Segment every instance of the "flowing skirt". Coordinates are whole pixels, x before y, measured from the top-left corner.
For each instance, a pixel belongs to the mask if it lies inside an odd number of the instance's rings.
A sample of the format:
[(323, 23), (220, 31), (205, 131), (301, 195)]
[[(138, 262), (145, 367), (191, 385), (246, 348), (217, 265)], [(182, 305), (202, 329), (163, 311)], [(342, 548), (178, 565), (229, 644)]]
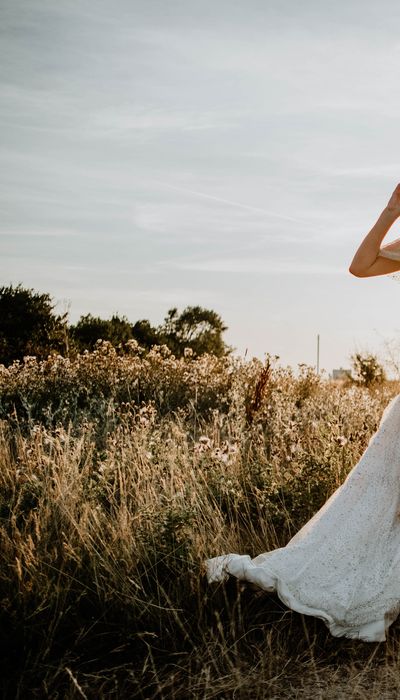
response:
[(285, 547), (262, 553), (252, 559), (248, 556), (232, 553), (205, 560), (208, 582), (227, 580), (229, 575), (254, 583), (264, 590), (276, 593), (286, 606), (298, 612), (320, 618), (326, 623), (332, 635), (349, 637), (371, 642), (385, 641), (387, 629), (400, 613), (400, 394), (392, 399), (384, 410), (378, 429), (372, 436), (360, 460), (353, 468), (342, 485), (336, 490), (323, 506), (294, 536)]

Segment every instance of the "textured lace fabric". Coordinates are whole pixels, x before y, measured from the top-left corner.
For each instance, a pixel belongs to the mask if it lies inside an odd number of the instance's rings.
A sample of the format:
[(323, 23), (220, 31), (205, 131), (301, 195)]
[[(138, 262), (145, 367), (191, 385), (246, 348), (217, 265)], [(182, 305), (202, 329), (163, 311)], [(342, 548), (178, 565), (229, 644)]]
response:
[(208, 582), (223, 581), (230, 575), (253, 583), (267, 591), (275, 591), (285, 605), (298, 612), (322, 618), (333, 636), (355, 638), (369, 642), (385, 641), (387, 629), (400, 613), (400, 393), (390, 401), (383, 412), (378, 429), (372, 436), (363, 454), (343, 483), (331, 496), (319, 511), (298, 531), (285, 547), (260, 554), (252, 559), (247, 555), (230, 553), (205, 560)]

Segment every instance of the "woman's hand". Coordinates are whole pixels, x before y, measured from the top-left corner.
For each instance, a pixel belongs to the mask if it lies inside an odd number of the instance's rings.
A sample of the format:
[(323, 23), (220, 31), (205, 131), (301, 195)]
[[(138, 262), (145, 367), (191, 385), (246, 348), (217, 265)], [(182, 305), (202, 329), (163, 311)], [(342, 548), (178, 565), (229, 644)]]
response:
[(398, 184), (393, 193), (387, 205), (386, 209), (390, 212), (398, 216), (400, 216), (400, 184)]

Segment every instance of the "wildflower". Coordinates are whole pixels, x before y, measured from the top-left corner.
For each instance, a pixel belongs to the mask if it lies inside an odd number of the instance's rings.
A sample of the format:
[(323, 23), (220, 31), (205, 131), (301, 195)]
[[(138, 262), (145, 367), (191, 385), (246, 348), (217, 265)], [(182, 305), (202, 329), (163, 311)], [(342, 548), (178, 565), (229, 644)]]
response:
[(339, 445), (342, 446), (346, 445), (348, 443), (348, 439), (345, 436), (341, 435), (337, 437), (336, 440)]
[(224, 450), (225, 450), (230, 453), (235, 454), (238, 452), (239, 448), (238, 444), (236, 443), (230, 443), (227, 441), (225, 442), (224, 443)]

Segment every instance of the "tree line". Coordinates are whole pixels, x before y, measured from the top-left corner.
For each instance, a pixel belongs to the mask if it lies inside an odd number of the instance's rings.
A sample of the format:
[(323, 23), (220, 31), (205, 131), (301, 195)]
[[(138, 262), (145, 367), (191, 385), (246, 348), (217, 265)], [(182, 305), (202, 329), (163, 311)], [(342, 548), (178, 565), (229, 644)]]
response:
[(221, 318), (215, 311), (197, 306), (187, 306), (180, 314), (177, 308), (171, 308), (160, 325), (154, 326), (146, 319), (139, 320), (132, 324), (126, 317), (115, 314), (109, 319), (103, 319), (90, 314), (82, 315), (76, 324), (69, 324), (68, 313), (60, 314), (55, 313), (55, 304), (49, 293), (40, 293), (19, 284), (0, 287), (0, 364), (8, 366), (15, 360), (22, 360), (24, 356), (31, 355), (43, 360), (50, 354), (55, 353), (71, 357), (86, 350), (93, 351), (98, 340), (108, 340), (121, 354), (126, 350), (128, 341), (136, 340), (141, 347), (149, 350), (155, 345), (166, 345), (176, 357), (182, 356), (185, 348), (190, 348), (195, 356), (207, 353), (222, 356), (230, 354), (234, 349), (224, 342), (222, 335), (227, 329)]

